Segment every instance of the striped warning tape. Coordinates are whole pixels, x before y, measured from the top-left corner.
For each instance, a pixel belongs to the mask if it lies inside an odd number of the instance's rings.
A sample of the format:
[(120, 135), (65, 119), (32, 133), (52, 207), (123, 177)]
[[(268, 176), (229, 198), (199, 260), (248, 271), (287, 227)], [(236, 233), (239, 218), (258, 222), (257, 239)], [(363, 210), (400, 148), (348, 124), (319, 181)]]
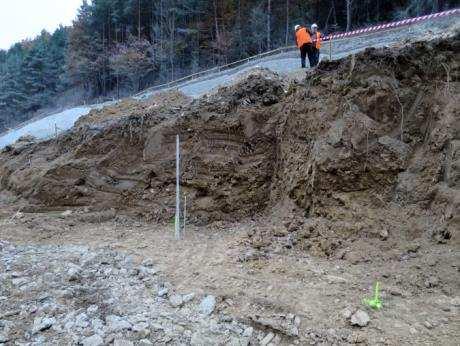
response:
[(454, 9), (445, 11), (428, 15), (421, 16), (384, 24), (369, 27), (344, 33), (337, 33), (329, 35), (323, 38), (323, 41), (333, 40), (362, 34), (366, 33), (375, 32), (386, 29), (399, 27), (412, 24), (423, 21), (443, 17), (460, 14), (460, 9)]

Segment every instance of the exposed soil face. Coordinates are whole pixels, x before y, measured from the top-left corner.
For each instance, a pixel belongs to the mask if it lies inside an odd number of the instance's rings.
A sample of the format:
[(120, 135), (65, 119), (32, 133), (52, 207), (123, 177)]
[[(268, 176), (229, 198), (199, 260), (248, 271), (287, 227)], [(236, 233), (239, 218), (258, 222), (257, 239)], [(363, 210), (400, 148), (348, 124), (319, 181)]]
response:
[[(458, 166), (459, 154), (458, 37), (431, 43), (418, 43), (395, 51), (371, 49), (360, 55), (337, 62), (324, 63), (300, 83), (289, 84), (276, 75), (263, 70), (255, 72), (235, 85), (193, 102), (178, 94), (145, 102), (130, 101), (94, 112), (80, 120), (76, 129), (52, 142), (26, 145), (4, 150), (0, 167), (2, 187), (26, 199), (38, 207), (85, 206), (126, 210), (144, 215), (151, 219), (170, 219), (174, 203), (175, 134), (180, 134), (182, 146), (182, 185), (189, 199), (190, 214), (194, 221), (232, 220), (251, 215), (286, 200), (292, 200), (305, 216), (352, 224), (346, 232), (355, 234), (366, 228), (368, 232), (393, 229), (392, 218), (386, 218), (382, 210), (395, 208), (398, 212), (418, 207), (416, 214), (430, 214), (432, 223), (423, 229), (455, 239), (454, 229), (459, 227)], [(403, 214), (408, 228), (415, 221)]]
[[(276, 344), (311, 343), (341, 344), (363, 342), (374, 344), (455, 344), (458, 339), (458, 260), (460, 237), (460, 41), (458, 36), (449, 39), (415, 44), (396, 50), (374, 49), (338, 62), (325, 62), (299, 81), (288, 81), (266, 70), (255, 71), (233, 86), (220, 89), (217, 93), (192, 101), (178, 94), (163, 95), (160, 100), (130, 101), (92, 113), (81, 119), (75, 129), (52, 141), (40, 143), (25, 140), (3, 150), (0, 156), (0, 189), (4, 220), (0, 237), (13, 242), (88, 244), (97, 247), (108, 242), (120, 250), (154, 258), (178, 288), (213, 294), (223, 298), (222, 313), (234, 316), (256, 331), (251, 341), (242, 334), (234, 338), (262, 344), (265, 337)], [(175, 134), (181, 136), (183, 193), (187, 195), (190, 232), (180, 246), (170, 237), (170, 227), (163, 225), (173, 217), (175, 192)], [(387, 307), (381, 312), (370, 312), (372, 328), (358, 330), (340, 311), (365, 309), (360, 302), (376, 280), (382, 280)], [(151, 226), (140, 224), (135, 229), (119, 215), (139, 216)], [(72, 209), (75, 214), (55, 217), (37, 212)], [(20, 208), (26, 215), (14, 213)], [(298, 327), (298, 336), (291, 332)]]

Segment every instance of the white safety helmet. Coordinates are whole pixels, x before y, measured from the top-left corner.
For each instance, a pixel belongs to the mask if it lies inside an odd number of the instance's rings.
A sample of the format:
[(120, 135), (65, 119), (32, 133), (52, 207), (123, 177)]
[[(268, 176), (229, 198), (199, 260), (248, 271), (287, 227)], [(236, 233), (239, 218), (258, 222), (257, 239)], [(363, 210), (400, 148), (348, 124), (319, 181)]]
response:
[(314, 29), (318, 29), (318, 25), (315, 23), (311, 25), (311, 29), (313, 30)]
[(300, 25), (295, 25), (294, 29), (295, 29), (296, 32), (300, 27)]

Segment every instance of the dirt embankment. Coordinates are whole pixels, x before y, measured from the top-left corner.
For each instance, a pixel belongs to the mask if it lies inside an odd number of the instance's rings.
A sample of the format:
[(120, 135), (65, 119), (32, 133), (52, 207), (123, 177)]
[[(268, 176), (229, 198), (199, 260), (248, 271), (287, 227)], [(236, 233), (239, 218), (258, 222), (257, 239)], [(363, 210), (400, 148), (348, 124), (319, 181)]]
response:
[(302, 82), (290, 83), (267, 71), (254, 72), (234, 86), (220, 89), (216, 94), (191, 102), (177, 95), (166, 103), (146, 105), (132, 101), (91, 114), (80, 121), (74, 130), (52, 141), (4, 148), (0, 158), (0, 188), (21, 197), (29, 203), (28, 208), (62, 208), (86, 206), (95, 209), (113, 208), (139, 214), (155, 220), (167, 220), (172, 217), (175, 191), (175, 134), (182, 136), (182, 185), (189, 202), (189, 216), (196, 222), (239, 219), (272, 209), (281, 221), (280, 229), (259, 231), (249, 237), (255, 247), (264, 247), (272, 237), (284, 236), (323, 255), (330, 255), (340, 248), (343, 239), (361, 235), (386, 238), (396, 233), (412, 237), (427, 234), (442, 242), (454, 238), (459, 239), (460, 216), (459, 36), (448, 40), (417, 44), (397, 50), (373, 49), (341, 61), (322, 63), (317, 71), (310, 72)]

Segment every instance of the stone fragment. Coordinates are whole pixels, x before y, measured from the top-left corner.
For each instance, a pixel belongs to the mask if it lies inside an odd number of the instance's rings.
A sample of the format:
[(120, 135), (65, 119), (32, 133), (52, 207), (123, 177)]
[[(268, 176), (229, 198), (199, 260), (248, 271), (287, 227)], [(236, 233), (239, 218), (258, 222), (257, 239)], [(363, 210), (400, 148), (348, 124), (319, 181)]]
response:
[(146, 322), (141, 322), (139, 323), (134, 325), (132, 329), (136, 334), (137, 338), (139, 338), (144, 339), (150, 335), (150, 331), (149, 326)]
[(178, 308), (176, 307), (181, 307), (184, 303), (182, 296), (178, 294), (174, 294), (170, 296), (169, 301), (172, 307)]
[(128, 330), (132, 329), (132, 325), (126, 320), (121, 317), (113, 315), (110, 315), (106, 317), (106, 322), (108, 326), (109, 331), (112, 332), (120, 332), (124, 330)]
[(46, 317), (42, 318), (38, 317), (34, 319), (34, 321), (32, 329), (32, 333), (35, 334), (39, 332), (44, 331), (52, 327), (55, 322), (55, 319), (53, 318), (48, 318)]
[(357, 310), (351, 317), (350, 321), (351, 325), (362, 327), (364, 327), (368, 325), (370, 321), (370, 317), (369, 316), (366, 312), (361, 310)]
[(260, 341), (260, 345), (262, 346), (266, 346), (267, 345), (271, 342), (275, 335), (273, 335), (275, 334), (271, 332), (269, 333)]
[(114, 346), (134, 346), (134, 343), (132, 341), (124, 339), (115, 339), (113, 345)]
[(164, 297), (167, 296), (168, 292), (169, 292), (168, 288), (164, 287), (160, 289), (157, 294), (159, 298), (160, 297)]
[(81, 342), (82, 346), (100, 346), (104, 344), (104, 342), (103, 338), (99, 335), (95, 334), (95, 335), (88, 337), (84, 338)]
[(214, 296), (210, 295), (208, 295), (202, 300), (199, 306), (199, 310), (202, 314), (207, 315), (211, 315), (213, 312), (215, 308), (216, 304), (216, 299)]
[(194, 300), (195, 296), (194, 292), (189, 294), (185, 295), (182, 296), (183, 303), (185, 304)]
[(0, 344), (4, 344), (6, 343), (10, 340), (7, 334), (5, 333), (0, 333)]
[(147, 339), (143, 339), (138, 342), (138, 346), (150, 346), (154, 344)]
[(251, 317), (251, 320), (255, 323), (265, 328), (269, 328), (270, 329), (278, 332), (285, 335), (295, 337), (299, 335), (299, 332), (297, 324), (300, 324), (300, 319), (296, 319), (294, 314), (290, 314), (288, 316), (279, 314), (281, 315), (263, 316), (256, 315)]

